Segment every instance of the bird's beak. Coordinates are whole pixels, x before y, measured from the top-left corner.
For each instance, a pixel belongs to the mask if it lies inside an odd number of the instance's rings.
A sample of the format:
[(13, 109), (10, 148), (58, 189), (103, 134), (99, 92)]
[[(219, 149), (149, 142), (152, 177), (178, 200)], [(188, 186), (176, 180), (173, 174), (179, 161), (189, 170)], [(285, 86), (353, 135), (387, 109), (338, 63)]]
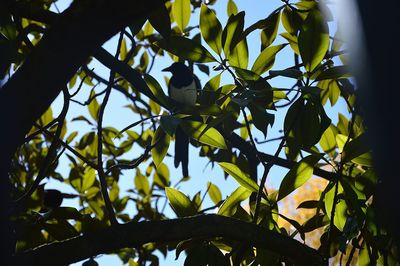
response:
[(171, 70), (171, 66), (168, 67), (163, 69), (162, 70), (162, 71), (167, 72), (171, 72), (172, 68)]

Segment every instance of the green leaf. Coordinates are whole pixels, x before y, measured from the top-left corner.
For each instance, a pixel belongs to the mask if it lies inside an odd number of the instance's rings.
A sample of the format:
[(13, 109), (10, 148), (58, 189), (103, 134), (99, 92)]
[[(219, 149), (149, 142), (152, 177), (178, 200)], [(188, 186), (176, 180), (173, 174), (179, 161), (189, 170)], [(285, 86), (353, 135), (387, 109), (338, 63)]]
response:
[(175, 0), (175, 1), (172, 5), (172, 12), (174, 19), (178, 26), (181, 30), (183, 32), (187, 26), (189, 22), (191, 14), (190, 1), (191, 0)]
[(347, 205), (341, 194), (343, 194), (343, 188), (339, 182), (338, 187), (338, 195), (335, 202), (334, 202), (335, 188), (334, 184), (330, 189), (330, 190), (325, 193), (325, 207), (327, 216), (331, 219), (332, 209), (334, 203), (335, 205), (336, 205), (334, 217), (334, 225), (341, 231), (343, 231), (344, 226), (346, 222), (347, 216)]
[(191, 201), (186, 195), (172, 187), (166, 187), (165, 189), (166, 195), (171, 206), (174, 211), (178, 217), (182, 217), (195, 215), (196, 211)]
[(78, 133), (77, 131), (73, 131), (66, 139), (66, 143), (71, 143), (73, 140), (78, 134)]
[(325, 22), (322, 14), (318, 10), (314, 10), (309, 12), (307, 18), (304, 22), (299, 34), (298, 40), (298, 44), (301, 57), (303, 61), (305, 68), (308, 72), (312, 72), (322, 61), (329, 47), (329, 36), (327, 23)]
[(298, 44), (298, 40), (297, 36), (293, 35), (292, 35), (289, 33), (286, 32), (284, 33), (279, 34), (288, 41), (290, 46), (295, 53), (299, 55), (300, 54)]
[(236, 5), (233, 0), (229, 0), (227, 6), (227, 13), (228, 17), (232, 15), (236, 15), (238, 13), (238, 9)]
[[(242, 37), (243, 38), (247, 37), (250, 33), (257, 29), (263, 29), (261, 30), (267, 29), (267, 32), (271, 32), (269, 29), (275, 28), (274, 27), (277, 23), (279, 28), (279, 10), (277, 10), (269, 15), (266, 19), (263, 19), (256, 22), (250, 26), (243, 32)], [(273, 32), (270, 37), (271, 37), (271, 41), (273, 38)]]
[(261, 78), (260, 75), (257, 74), (249, 70), (234, 66), (233, 68), (234, 68), (237, 75), (241, 78), (247, 81), (256, 81), (260, 79)]
[(237, 44), (230, 52), (228, 59), (229, 65), (234, 67), (238, 67), (244, 69), (246, 69), (248, 64), (248, 50), (247, 41), (245, 37), (244, 39)]
[(118, 200), (119, 196), (119, 190), (120, 192), (119, 188), (118, 183), (114, 181), (112, 184), (112, 186), (110, 190), (109, 191), (109, 195), (110, 201), (114, 203), (115, 202)]
[(204, 124), (200, 122), (195, 121), (181, 120), (181, 126), (185, 132), (187, 134), (193, 138), (193, 139), (197, 140), (202, 143), (218, 148), (223, 149), (227, 149), (226, 144), (224, 138), (216, 129), (212, 128), (213, 127), (207, 129), (207, 124)]
[(313, 155), (309, 155), (300, 161), (293, 167), (290, 170), (286, 175), (282, 181), (279, 190), (278, 201), (282, 199), (301, 186), (311, 178), (315, 164), (319, 161), (319, 157)]
[(282, 16), (281, 21), (282, 19), (282, 24), (288, 33), (292, 34), (293, 35), (297, 35), (297, 32), (300, 28), (303, 22), (302, 19), (298, 13), (294, 10), (287, 6), (283, 9), (282, 14)]
[(121, 61), (124, 61), (128, 52), (127, 50), (127, 46), (125, 38), (123, 38), (121, 42), (120, 53), (119, 52), (119, 57)]
[[(155, 145), (151, 151), (152, 157), (157, 168), (163, 160), (168, 151), (169, 146), (170, 142), (170, 135), (166, 134), (162, 127), (160, 127), (162, 126), (158, 127), (152, 139), (152, 141), (151, 146)], [(154, 144), (158, 143), (157, 144), (157, 145)]]
[(201, 98), (199, 100), (200, 104), (206, 105), (210, 105), (208, 104), (215, 102), (216, 99), (218, 95), (217, 91), (220, 86), (221, 74), (221, 73), (212, 78), (205, 84), (201, 94)]
[(201, 34), (204, 39), (207, 43), (216, 53), (220, 55), (222, 51), (222, 43), (221, 39), (222, 33), (222, 27), (215, 13), (210, 9), (202, 2), (200, 13), (200, 28)]
[(233, 192), (230, 195), (223, 203), (218, 211), (218, 214), (221, 215), (231, 217), (234, 215), (237, 209), (239, 203), (248, 198), (249, 198), (252, 192), (249, 190), (241, 186), (242, 187), (239, 187)]
[(96, 176), (96, 172), (95, 169), (91, 168), (90, 169), (86, 171), (83, 177), (82, 183), (81, 190), (84, 191), (88, 189), (94, 184)]
[(168, 97), (164, 92), (162, 89), (162, 88), (158, 82), (155, 78), (148, 74), (144, 74), (143, 77), (144, 80), (148, 86), (153, 95), (154, 95), (163, 106), (170, 107), (171, 105)]
[[(171, 35), (171, 22), (168, 10), (164, 4), (161, 4), (157, 9), (150, 13), (148, 19), (150, 23), (164, 38), (168, 39)], [(190, 5), (189, 7), (189, 17), (190, 15)]]
[(228, 20), (227, 24), (222, 33), (222, 44), (225, 55), (228, 59), (232, 49), (236, 46), (242, 33), (244, 25), (244, 17), (245, 13), (243, 11), (235, 15), (231, 15)]
[(287, 45), (288, 44), (280, 44), (282, 45), (278, 45), (265, 48), (259, 55), (255, 61), (253, 65), (251, 70), (256, 73), (260, 75), (271, 68), (273, 65), (275, 61), (275, 57), (277, 53)]
[(211, 55), (209, 51), (198, 42), (190, 39), (179, 36), (171, 36), (169, 40), (162, 39), (155, 42), (154, 44), (159, 47), (181, 58), (194, 62), (206, 63), (207, 62), (216, 62), (217, 60)]
[[(93, 119), (97, 120), (98, 116), (98, 111), (99, 113), (100, 106), (97, 101), (96, 98), (93, 98), (91, 102), (89, 103), (88, 108), (90, 114)], [(95, 95), (94, 90), (93, 90), (90, 95), (90, 99), (91, 98)]]
[(321, 104), (325, 105), (324, 104), (327, 102), (328, 98), (332, 106), (336, 103), (339, 98), (341, 92), (337, 82), (336, 80), (326, 79), (325, 80), (319, 81), (317, 86), (322, 89), (321, 94)]
[(261, 32), (261, 44), (262, 50), (271, 45), (276, 38), (279, 26), (280, 16), (280, 12), (277, 12), (270, 15), (267, 19), (264, 27)]
[(208, 193), (210, 197), (214, 204), (218, 204), (222, 199), (222, 195), (220, 190), (217, 186), (210, 182), (208, 182), (207, 185), (208, 189)]
[(45, 126), (47, 125), (54, 120), (52, 109), (50, 106), (45, 112), (45, 113), (42, 114), (39, 120), (40, 121), (38, 121), (41, 126)]
[(149, 182), (147, 177), (141, 174), (140, 169), (139, 171), (137, 168), (136, 173), (134, 180), (135, 188), (140, 192), (138, 193), (142, 193), (145, 195), (149, 195), (150, 191), (150, 187)]
[(156, 171), (154, 175), (154, 184), (161, 188), (164, 188), (170, 185), (170, 175), (168, 167), (163, 163), (161, 163), (156, 169)]
[(326, 153), (330, 155), (331, 158), (333, 158), (335, 154), (336, 145), (335, 132), (332, 125), (326, 129), (324, 133), (323, 133), (319, 142), (322, 148)]
[(234, 177), (237, 182), (242, 186), (253, 192), (258, 192), (259, 187), (257, 183), (253, 180), (236, 165), (231, 163), (225, 162), (219, 162), (218, 164), (222, 167), (224, 171), (233, 177)]

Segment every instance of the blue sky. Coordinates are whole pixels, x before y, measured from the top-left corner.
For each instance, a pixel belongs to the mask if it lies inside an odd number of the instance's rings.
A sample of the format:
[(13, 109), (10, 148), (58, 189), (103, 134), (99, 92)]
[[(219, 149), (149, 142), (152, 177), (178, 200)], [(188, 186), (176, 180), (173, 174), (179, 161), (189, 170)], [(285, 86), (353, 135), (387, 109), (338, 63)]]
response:
[[(191, 181), (181, 184), (178, 188), (185, 193), (192, 196), (200, 190), (205, 191), (208, 180), (218, 185), (222, 192), (223, 198), (229, 195), (238, 185), (232, 178), (224, 179), (222, 170), (217, 165), (212, 169), (207, 160), (198, 156), (198, 149), (190, 146), (189, 172), (191, 176)], [(104, 119), (104, 126), (113, 126), (119, 130), (139, 119), (129, 109), (122, 106), (128, 103), (123, 96), (117, 92), (112, 92), (106, 111)], [(283, 3), (278, 0), (235, 0), (239, 10), (244, 10), (246, 14), (245, 21), (245, 27), (249, 26), (260, 19), (264, 18)], [(168, 58), (157, 58), (151, 73), (163, 87), (166, 93), (166, 85), (164, 81), (165, 72), (160, 71), (173, 62)], [(283, 51), (278, 54), (273, 70), (279, 70), (294, 65), (291, 49), (287, 46)], [(249, 66), (253, 63), (260, 51), (258, 32), (254, 32), (248, 36), (249, 50)], [(267, 183), (268, 187), (278, 188), (281, 180), (284, 176), (287, 170), (276, 166), (271, 169)], [(127, 189), (132, 188), (135, 174), (134, 170), (126, 170), (120, 179), (119, 184), (122, 197)], [(283, 120), (286, 110), (279, 110), (276, 114), (274, 127), (268, 131), (268, 138), (273, 138), (282, 135), (278, 132), (282, 127)], [(218, 0), (216, 4), (211, 7), (216, 11), (222, 25), (226, 24), (227, 17), (226, 10), (227, 0)], [(338, 111), (347, 114), (344, 103), (339, 101), (335, 107), (331, 109), (329, 103), (325, 106), (332, 121), (336, 124)], [(181, 169), (173, 168), (173, 157), (168, 157), (163, 161), (169, 166), (172, 184), (176, 183), (181, 177)], [(81, 115), (89, 116), (86, 108), (73, 103), (67, 117), (68, 122), (74, 117)], [(102, 265), (120, 265), (121, 261), (115, 256), (99, 256), (96, 260)], [(164, 262), (160, 253), (160, 265), (183, 265), (184, 257), (183, 252), (178, 261), (173, 260), (175, 256), (172, 252)], [(92, 129), (82, 122), (71, 122), (67, 125), (69, 133), (75, 130), (82, 132)], [(293, 80), (278, 78), (271, 81), (271, 86), (282, 87), (291, 87)], [(262, 144), (258, 147), (261, 151), (271, 154), (275, 153), (278, 143), (273, 142), (266, 144)], [(108, 77), (108, 70), (94, 59), (91, 65), (101, 76)], [(46, 188), (61, 188), (67, 192), (74, 193), (72, 188), (56, 181), (47, 183)], [(68, 160), (64, 158), (60, 163), (59, 170), (65, 177), (69, 173)], [(209, 77), (198, 71), (194, 73), (198, 75), (203, 86), (211, 78), (218, 73), (212, 71)], [(116, 36), (102, 46), (114, 54), (116, 45)], [(62, 105), (62, 100), (60, 96), (52, 105), (54, 115), (57, 115)], [(82, 102), (86, 100), (90, 92), (90, 87), (84, 86), (79, 98)], [(139, 153), (134, 153), (135, 145), (126, 157), (131, 159), (138, 157), (143, 150), (139, 149)], [(69, 0), (61, 0), (56, 3), (61, 11), (68, 6)], [(198, 9), (196, 14), (192, 14), (190, 25), (198, 25)], [(77, 206), (76, 200), (64, 200), (63, 206)], [(232, 83), (231, 77), (223, 74), (221, 84)], [(207, 196), (202, 207), (212, 206), (211, 200)], [(285, 43), (283, 38), (278, 37), (273, 44)], [(167, 213), (171, 219), (174, 215), (171, 209), (167, 209)], [(255, 133), (256, 137), (262, 141), (263, 137), (261, 133)], [(169, 153), (173, 154), (173, 143), (171, 142)], [(335, 26), (331, 25), (331, 35), (334, 34)], [(128, 205), (127, 209), (134, 210), (134, 205)], [(98, 86), (95, 91), (101, 91), (104, 87)], [(216, 64), (210, 63), (210, 69)], [(81, 265), (81, 261), (73, 265)], [(134, 211), (127, 211), (132, 215)], [(280, 32), (284, 32), (281, 26)], [(263, 172), (260, 167), (259, 173)]]

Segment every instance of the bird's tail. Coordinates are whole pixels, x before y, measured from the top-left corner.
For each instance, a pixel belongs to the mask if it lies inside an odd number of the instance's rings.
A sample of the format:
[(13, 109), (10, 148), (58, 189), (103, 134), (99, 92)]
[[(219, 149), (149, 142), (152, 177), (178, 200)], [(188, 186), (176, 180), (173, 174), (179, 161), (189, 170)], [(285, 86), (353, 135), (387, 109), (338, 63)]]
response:
[(177, 127), (175, 134), (175, 153), (174, 164), (176, 168), (178, 167), (181, 162), (182, 169), (182, 173), (184, 177), (188, 176), (188, 157), (189, 139), (188, 137), (183, 131), (180, 127)]

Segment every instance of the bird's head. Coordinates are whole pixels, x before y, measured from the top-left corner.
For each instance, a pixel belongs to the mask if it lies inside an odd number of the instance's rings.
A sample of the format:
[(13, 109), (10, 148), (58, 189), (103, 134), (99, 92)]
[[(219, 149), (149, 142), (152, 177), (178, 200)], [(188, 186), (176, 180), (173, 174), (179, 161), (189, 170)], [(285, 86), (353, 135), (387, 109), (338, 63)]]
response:
[(175, 62), (170, 66), (162, 70), (162, 71), (166, 72), (170, 72), (174, 75), (187, 75), (185, 74), (191, 75), (191, 71), (190, 70), (184, 63), (180, 62)]

